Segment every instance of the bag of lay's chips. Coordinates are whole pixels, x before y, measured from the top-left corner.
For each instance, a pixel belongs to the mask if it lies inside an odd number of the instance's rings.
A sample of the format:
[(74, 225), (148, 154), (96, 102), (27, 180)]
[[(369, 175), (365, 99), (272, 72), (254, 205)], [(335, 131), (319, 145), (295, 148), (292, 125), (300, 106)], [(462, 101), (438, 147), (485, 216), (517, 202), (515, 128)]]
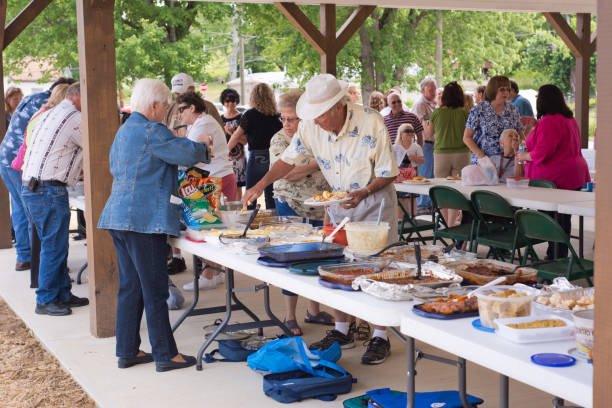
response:
[(220, 208), (221, 184), (221, 178), (213, 177), (207, 177), (208, 172), (196, 168), (192, 168), (185, 171), (183, 170), (179, 171), (179, 195), (182, 200), (181, 208), (185, 224), (190, 228), (194, 230), (200, 230), (209, 228), (218, 227), (221, 222), (218, 212)]

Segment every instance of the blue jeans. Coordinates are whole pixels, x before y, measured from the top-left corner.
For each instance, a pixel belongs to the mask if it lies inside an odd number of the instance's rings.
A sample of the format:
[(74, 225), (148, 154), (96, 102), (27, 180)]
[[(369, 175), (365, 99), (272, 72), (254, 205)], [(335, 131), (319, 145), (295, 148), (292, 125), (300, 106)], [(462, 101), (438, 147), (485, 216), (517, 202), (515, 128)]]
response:
[(169, 296), (167, 265), (166, 261), (167, 247), (165, 234), (148, 234), (129, 231), (109, 230), (114, 242), (116, 250), (119, 274), (119, 289), (117, 303), (116, 332), (116, 357), (133, 357), (138, 354), (141, 341), (139, 332), (144, 308), (146, 311), (147, 328), (154, 361), (167, 361), (177, 355), (178, 351), (172, 332), (169, 320), (167, 300)]
[[(299, 216), (289, 205), (286, 201), (280, 201), (279, 199), (275, 199), (276, 208), (277, 212), (277, 215), (282, 216)], [(323, 226), (323, 221), (311, 220), (309, 218), (309, 223), (315, 227), (319, 227)], [(282, 294), (289, 296), (297, 296), (296, 294), (287, 290), (282, 289)]]
[(36, 291), (37, 304), (46, 305), (53, 302), (67, 302), (71, 296), (71, 284), (67, 269), (67, 263), (69, 240), (70, 211), (68, 193), (66, 187), (60, 186), (41, 186), (34, 192), (30, 192), (25, 185), (20, 193), (28, 215), (35, 227), (41, 243), (40, 260), (38, 282), (38, 287)]
[[(251, 150), (249, 154), (246, 171), (246, 188), (248, 189), (252, 187), (263, 178), (268, 171), (270, 166), (269, 151), (267, 150)], [(274, 209), (275, 205), (273, 195), (273, 185), (271, 184), (265, 188), (264, 192), (266, 208), (269, 209)]]
[[(433, 153), (434, 145), (433, 143), (424, 143), (423, 146), (424, 164), (419, 166), (419, 175), (423, 176), (427, 178), (434, 178), (434, 157)], [(429, 195), (420, 195), (418, 199), (418, 209), (423, 209), (430, 208), (432, 204)]]
[(30, 224), (21, 195), (22, 185), (21, 176), (21, 172), (15, 170), (11, 168), (0, 165), (0, 175), (4, 182), (10, 194), (11, 204), (11, 223), (15, 233), (15, 246), (17, 254), (17, 262), (30, 262), (31, 258), (30, 247), (30, 239), (29, 234), (30, 228)]

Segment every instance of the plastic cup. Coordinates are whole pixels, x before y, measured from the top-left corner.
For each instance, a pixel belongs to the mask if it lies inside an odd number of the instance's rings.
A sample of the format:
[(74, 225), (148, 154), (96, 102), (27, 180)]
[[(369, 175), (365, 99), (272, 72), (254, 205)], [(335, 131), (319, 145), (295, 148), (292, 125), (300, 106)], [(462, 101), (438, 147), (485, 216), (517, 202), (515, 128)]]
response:
[[(345, 246), (347, 246), (348, 245), (346, 232), (345, 227), (342, 227), (332, 238), (332, 242), (335, 243)], [(326, 236), (328, 236), (334, 231), (336, 227), (332, 225), (326, 225), (323, 227), (325, 232)]]

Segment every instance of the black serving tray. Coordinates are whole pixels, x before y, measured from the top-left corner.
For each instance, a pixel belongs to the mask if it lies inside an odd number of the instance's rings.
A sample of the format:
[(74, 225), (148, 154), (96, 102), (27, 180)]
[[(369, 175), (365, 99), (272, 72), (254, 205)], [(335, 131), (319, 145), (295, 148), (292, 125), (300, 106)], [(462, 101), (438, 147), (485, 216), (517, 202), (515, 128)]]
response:
[(273, 246), (269, 244), (258, 249), (261, 255), (272, 259), (278, 262), (294, 262), (310, 260), (334, 258), (343, 256), (344, 246), (338, 244), (332, 243), (306, 242), (308, 243), (301, 243)]

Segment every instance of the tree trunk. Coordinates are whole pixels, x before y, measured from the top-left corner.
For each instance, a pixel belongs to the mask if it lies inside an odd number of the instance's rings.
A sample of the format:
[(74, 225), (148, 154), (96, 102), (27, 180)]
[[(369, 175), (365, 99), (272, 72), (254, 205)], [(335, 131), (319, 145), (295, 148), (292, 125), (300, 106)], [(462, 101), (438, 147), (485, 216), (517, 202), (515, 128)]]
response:
[(436, 60), (436, 82), (438, 87), (442, 86), (443, 72), (443, 57), (442, 53), (443, 47), (442, 37), (443, 27), (443, 16), (440, 10), (437, 14), (437, 21), (436, 44), (436, 52), (435, 56)]
[(238, 56), (240, 50), (239, 43), (239, 39), (238, 28), (239, 24), (238, 17), (235, 13), (232, 17), (232, 43), (234, 44), (232, 48), (231, 53), (229, 60), (229, 81), (233, 81), (237, 78), (237, 74)]
[(360, 59), (362, 68), (362, 72), (366, 72), (364, 76), (362, 73), (361, 83), (362, 93), (362, 99), (366, 106), (370, 95), (376, 88), (375, 79), (375, 71), (372, 53), (373, 53), (373, 47), (372, 43), (368, 37), (367, 31), (364, 23), (359, 30), (359, 35), (361, 46), (361, 52)]

